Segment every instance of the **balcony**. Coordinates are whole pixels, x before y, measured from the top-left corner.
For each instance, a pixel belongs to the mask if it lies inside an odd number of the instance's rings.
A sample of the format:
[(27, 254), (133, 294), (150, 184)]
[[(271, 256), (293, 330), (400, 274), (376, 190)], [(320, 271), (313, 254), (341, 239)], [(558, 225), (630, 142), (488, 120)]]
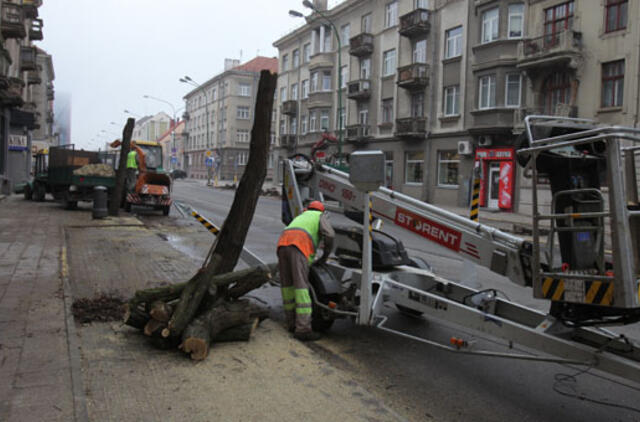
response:
[(33, 71), (37, 70), (37, 63), (36, 61), (37, 51), (35, 47), (21, 47), (20, 62), (20, 71)]
[(7, 88), (0, 93), (0, 101), (4, 106), (9, 107), (17, 107), (21, 106), (24, 102), (22, 96), (22, 91), (24, 86), (24, 82), (19, 78), (9, 77), (7, 80)]
[(2, 2), (2, 8), (0, 24), (1, 28), (1, 33), (4, 38), (13, 38), (22, 39), (26, 37), (26, 31), (24, 23), (24, 13), (21, 5), (7, 2)]
[(33, 19), (37, 18), (38, 16), (38, 8), (42, 5), (42, 1), (40, 0), (23, 0), (23, 7), (24, 13), (26, 18)]
[(53, 123), (54, 119), (54, 113), (52, 111), (48, 111), (46, 115), (46, 122), (49, 123)]
[(559, 103), (551, 107), (551, 111), (542, 107), (524, 107), (514, 110), (513, 121), (514, 132), (521, 132), (525, 126), (524, 121), (526, 116), (531, 115), (550, 115), (562, 117), (570, 117), (574, 118), (578, 117), (578, 110), (577, 106), (563, 103)]
[(30, 40), (34, 41), (38, 41), (43, 40), (43, 34), (42, 30), (43, 26), (43, 22), (42, 19), (34, 19), (31, 23), (31, 27), (29, 31), (29, 36)]
[(525, 39), (519, 42), (517, 51), (518, 59), (518, 67), (522, 69), (548, 68), (549, 66), (568, 65), (569, 67), (576, 68), (579, 60), (582, 56), (582, 36), (580, 32), (568, 30), (557, 33), (529, 39)]
[(47, 99), (51, 101), (54, 100), (55, 95), (54, 93), (54, 89), (53, 85), (49, 85), (48, 87), (47, 85)]
[(293, 116), (297, 116), (297, 111), (298, 105), (296, 100), (290, 100), (283, 102), (281, 106), (281, 113), (285, 115)]
[(398, 79), (397, 83), (399, 87), (411, 90), (425, 89), (429, 82), (428, 71), (429, 73), (429, 65), (422, 63), (415, 63), (407, 66), (399, 67), (398, 70)]
[(430, 28), (429, 15), (429, 11), (425, 9), (415, 9), (415, 10), (400, 17), (399, 33), (404, 36), (411, 38), (428, 34)]
[(408, 118), (404, 118), (396, 119), (396, 136), (403, 138), (423, 139), (426, 137), (426, 133), (427, 119), (424, 117), (412, 117)]
[(27, 72), (27, 84), (30, 85), (38, 85), (42, 83), (42, 79), (40, 75), (40, 71), (38, 70), (35, 70)]
[(347, 142), (358, 143), (363, 143), (370, 139), (370, 126), (363, 124), (357, 124), (355, 125), (350, 125), (346, 127), (346, 134), (345, 139)]
[(371, 84), (370, 80), (356, 80), (348, 83), (347, 95), (349, 99), (358, 100), (366, 100), (370, 98), (371, 92)]
[(356, 36), (355, 36), (350, 39), (349, 51), (350, 55), (358, 57), (364, 57), (368, 56), (372, 54), (374, 48), (373, 35), (369, 33), (362, 33)]
[(280, 136), (280, 143), (282, 147), (287, 147), (285, 148), (291, 149), (295, 148), (297, 137), (296, 135), (290, 134), (283, 134), (281, 135)]

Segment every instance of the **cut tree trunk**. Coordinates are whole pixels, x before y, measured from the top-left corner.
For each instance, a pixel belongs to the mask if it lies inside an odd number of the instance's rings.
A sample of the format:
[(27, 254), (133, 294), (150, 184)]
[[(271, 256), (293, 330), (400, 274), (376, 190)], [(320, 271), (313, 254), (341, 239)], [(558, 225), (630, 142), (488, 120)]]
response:
[(130, 302), (124, 305), (125, 313), (123, 319), (124, 324), (128, 325), (134, 328), (140, 329), (144, 329), (145, 325), (146, 325), (150, 318), (148, 314), (142, 310), (139, 309), (138, 304), (133, 302)]
[(150, 306), (149, 315), (155, 320), (163, 322), (168, 322), (173, 312), (173, 307), (165, 302), (159, 301), (154, 301)]
[(249, 341), (253, 335), (260, 321), (260, 318), (254, 318), (254, 320), (250, 323), (228, 328), (222, 331), (212, 339), (214, 343), (230, 342), (245, 341)]
[(151, 318), (147, 323), (144, 328), (143, 331), (146, 336), (150, 336), (159, 335), (162, 330), (166, 327), (166, 322), (156, 320), (152, 318)]
[(116, 179), (112, 197), (109, 206), (108, 212), (110, 216), (118, 216), (120, 206), (124, 191), (124, 187), (126, 172), (126, 168), (125, 164), (127, 159), (127, 155), (130, 150), (130, 143), (135, 123), (135, 119), (129, 117), (123, 130), (119, 164), (116, 174)]

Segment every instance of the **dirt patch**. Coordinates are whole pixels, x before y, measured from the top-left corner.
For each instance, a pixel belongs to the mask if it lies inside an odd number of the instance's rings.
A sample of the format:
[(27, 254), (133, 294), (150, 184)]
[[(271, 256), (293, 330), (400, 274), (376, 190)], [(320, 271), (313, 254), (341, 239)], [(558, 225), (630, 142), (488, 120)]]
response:
[(102, 294), (92, 298), (81, 298), (74, 301), (72, 305), (72, 312), (77, 322), (84, 323), (99, 322), (122, 321), (124, 313), (123, 305), (124, 301), (121, 297), (110, 295)]

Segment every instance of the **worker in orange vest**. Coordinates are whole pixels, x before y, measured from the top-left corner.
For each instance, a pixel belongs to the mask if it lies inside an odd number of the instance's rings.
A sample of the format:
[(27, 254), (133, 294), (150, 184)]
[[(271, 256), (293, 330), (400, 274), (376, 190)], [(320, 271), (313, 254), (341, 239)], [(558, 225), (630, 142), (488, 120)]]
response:
[(308, 284), (309, 266), (314, 263), (315, 253), (320, 241), (324, 241), (323, 253), (316, 263), (324, 263), (331, 252), (335, 233), (324, 211), (324, 205), (319, 201), (313, 201), (308, 206), (306, 210), (295, 218), (286, 228), (280, 236), (277, 247), (282, 296), (286, 322), (289, 330), (294, 333), (294, 337), (302, 341), (315, 341), (320, 337), (319, 333), (312, 331), (311, 321), (312, 313), (312, 302), (309, 292)]

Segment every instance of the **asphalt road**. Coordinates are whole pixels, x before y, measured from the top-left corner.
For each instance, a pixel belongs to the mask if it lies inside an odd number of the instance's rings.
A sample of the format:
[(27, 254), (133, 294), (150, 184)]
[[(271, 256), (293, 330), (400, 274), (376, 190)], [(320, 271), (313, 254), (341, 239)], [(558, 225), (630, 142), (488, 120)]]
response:
[[(337, 367), (350, 372), (360, 382), (385, 400), (386, 404), (410, 420), (465, 421), (640, 421), (640, 386), (589, 371), (573, 377), (563, 376), (579, 373), (579, 369), (556, 364), (529, 362), (454, 354), (371, 328), (356, 326), (348, 320), (338, 321), (323, 340), (310, 346)], [(456, 255), (387, 225), (384, 230), (401, 238), (410, 254), (424, 257), (440, 276), (479, 288), (494, 287), (505, 293), (511, 300), (542, 310), (549, 306), (546, 302), (532, 299), (531, 290), (518, 287), (507, 280), (481, 268), (471, 272)], [(276, 198), (260, 198), (245, 246), (265, 261), (276, 262), (275, 244), (283, 226), (280, 220), (280, 201)], [(196, 181), (176, 181), (173, 194), (174, 199), (188, 203), (217, 224), (222, 224), (233, 199), (234, 191), (208, 188)], [(391, 310), (391, 324), (417, 334), (445, 341), (460, 331), (438, 322), (409, 318)], [(203, 236), (200, 240), (180, 239), (176, 242), (187, 253), (202, 254), (202, 243), (211, 240)], [(260, 290), (261, 296), (273, 306), (279, 306), (279, 293), (277, 287)], [(624, 329), (633, 338), (640, 338), (640, 323)], [(505, 351), (502, 345), (478, 339), (482, 347)], [(348, 222), (341, 216), (332, 215), (332, 222)], [(171, 215), (177, 219), (181, 216), (172, 208)]]

